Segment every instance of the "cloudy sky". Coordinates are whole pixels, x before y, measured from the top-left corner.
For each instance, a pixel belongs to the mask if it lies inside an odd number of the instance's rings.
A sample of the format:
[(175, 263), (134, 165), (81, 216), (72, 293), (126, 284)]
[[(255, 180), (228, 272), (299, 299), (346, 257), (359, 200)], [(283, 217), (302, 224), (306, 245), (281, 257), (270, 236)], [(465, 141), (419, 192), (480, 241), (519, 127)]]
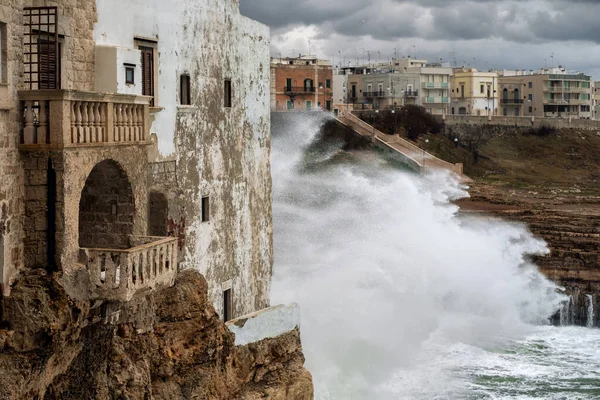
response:
[(481, 69), (534, 69), (560, 65), (590, 74), (600, 80), (600, 0), (333, 0), (240, 0), (242, 14), (271, 26), (272, 55), (276, 57), (303, 54), (311, 53), (321, 58), (332, 59), (337, 66), (341, 61), (355, 63), (357, 59), (386, 60), (396, 54), (400, 57), (411, 55), (430, 60), (440, 60)]

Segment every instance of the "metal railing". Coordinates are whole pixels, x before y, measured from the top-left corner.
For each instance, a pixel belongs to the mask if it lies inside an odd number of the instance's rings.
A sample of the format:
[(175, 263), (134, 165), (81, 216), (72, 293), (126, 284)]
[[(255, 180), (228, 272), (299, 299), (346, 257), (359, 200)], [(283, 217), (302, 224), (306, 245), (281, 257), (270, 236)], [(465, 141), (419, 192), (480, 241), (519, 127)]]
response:
[(372, 92), (364, 92), (363, 95), (365, 97), (386, 97), (386, 93), (383, 91), (374, 91), (376, 92), (370, 91)]
[(289, 86), (285, 86), (283, 90), (286, 93), (315, 93), (316, 89), (317, 88), (313, 86), (293, 87)]
[(506, 98), (502, 98), (501, 100), (501, 104), (513, 105), (522, 104), (524, 103), (524, 100), (522, 99)]

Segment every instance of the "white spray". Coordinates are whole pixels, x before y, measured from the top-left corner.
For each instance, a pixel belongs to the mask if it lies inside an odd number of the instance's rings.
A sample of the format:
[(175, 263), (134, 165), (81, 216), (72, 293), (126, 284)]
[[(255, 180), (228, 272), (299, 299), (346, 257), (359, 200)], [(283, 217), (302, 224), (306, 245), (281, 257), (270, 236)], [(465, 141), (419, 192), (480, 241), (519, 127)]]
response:
[[(318, 134), (324, 119), (299, 115), (275, 115), (273, 120), (272, 165), (274, 184), (274, 216), (275, 260), (272, 304), (298, 302), (302, 311), (302, 338), (308, 367), (313, 374), (317, 399), (397, 399), (399, 395), (386, 392), (386, 384), (403, 376), (398, 371), (427, 367), (420, 354), (424, 342), (482, 344), (523, 334), (531, 323), (544, 323), (560, 306), (561, 299), (553, 285), (525, 260), (525, 254), (544, 254), (548, 250), (543, 242), (534, 238), (524, 227), (495, 221), (460, 217), (450, 200), (466, 194), (455, 179), (444, 173), (424, 179), (391, 166), (375, 153), (365, 152), (347, 155), (334, 146), (314, 152), (305, 150)], [(430, 377), (429, 387), (450, 385), (440, 376)], [(407, 382), (399, 384), (421, 388), (424, 382)]]

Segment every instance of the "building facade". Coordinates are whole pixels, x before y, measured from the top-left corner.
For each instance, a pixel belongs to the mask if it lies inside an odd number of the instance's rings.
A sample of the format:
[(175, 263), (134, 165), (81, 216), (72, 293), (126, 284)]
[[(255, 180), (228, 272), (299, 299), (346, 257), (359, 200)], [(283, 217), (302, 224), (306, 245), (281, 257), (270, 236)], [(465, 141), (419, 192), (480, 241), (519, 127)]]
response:
[(498, 93), (498, 76), (497, 72), (482, 72), (472, 68), (457, 68), (453, 70), (453, 75), (451, 81), (451, 114), (468, 115), (480, 115), (491, 116), (498, 115), (499, 98)]
[(178, 0), (156, 3), (134, 0), (125, 3), (115, 0), (61, 0), (40, 7), (37, 0), (15, 0), (8, 6), (0, 6), (0, 48), (3, 82), (0, 89), (0, 275), (4, 295), (10, 295), (10, 285), (24, 268), (40, 267), (59, 275), (61, 284), (73, 299), (126, 302), (155, 287), (172, 284), (179, 268), (196, 268), (206, 277), (214, 307), (226, 320), (268, 307), (272, 260), (269, 85), (269, 28), (240, 15), (238, 0), (210, 0), (199, 4)]
[(271, 70), (271, 109), (277, 111), (297, 111), (332, 110), (333, 102), (333, 75), (331, 62), (310, 56), (300, 56), (296, 58), (272, 58), (270, 66)]
[(440, 64), (426, 64), (425, 66), (408, 70), (419, 73), (420, 79), (420, 91), (421, 89), (420, 103), (430, 114), (437, 115), (444, 115), (449, 114), (450, 108), (450, 94), (451, 88), (450, 83), (452, 75), (452, 70), (449, 66)]
[(506, 94), (508, 100), (503, 103), (503, 112), (507, 111), (508, 115), (516, 115), (551, 118), (593, 118), (592, 84), (591, 77), (576, 71), (569, 71), (561, 67), (548, 69), (547, 68), (536, 71), (500, 71), (500, 89), (502, 100)]

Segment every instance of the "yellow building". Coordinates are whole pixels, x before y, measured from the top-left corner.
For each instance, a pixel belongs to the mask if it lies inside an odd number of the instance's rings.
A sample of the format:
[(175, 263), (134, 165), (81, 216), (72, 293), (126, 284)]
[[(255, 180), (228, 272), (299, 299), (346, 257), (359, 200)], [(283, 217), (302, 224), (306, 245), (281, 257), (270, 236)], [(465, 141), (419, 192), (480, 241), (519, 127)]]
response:
[(453, 70), (453, 75), (451, 79), (451, 114), (470, 115), (498, 115), (499, 96), (498, 87), (498, 76), (497, 72), (482, 72), (472, 68), (458, 68)]

